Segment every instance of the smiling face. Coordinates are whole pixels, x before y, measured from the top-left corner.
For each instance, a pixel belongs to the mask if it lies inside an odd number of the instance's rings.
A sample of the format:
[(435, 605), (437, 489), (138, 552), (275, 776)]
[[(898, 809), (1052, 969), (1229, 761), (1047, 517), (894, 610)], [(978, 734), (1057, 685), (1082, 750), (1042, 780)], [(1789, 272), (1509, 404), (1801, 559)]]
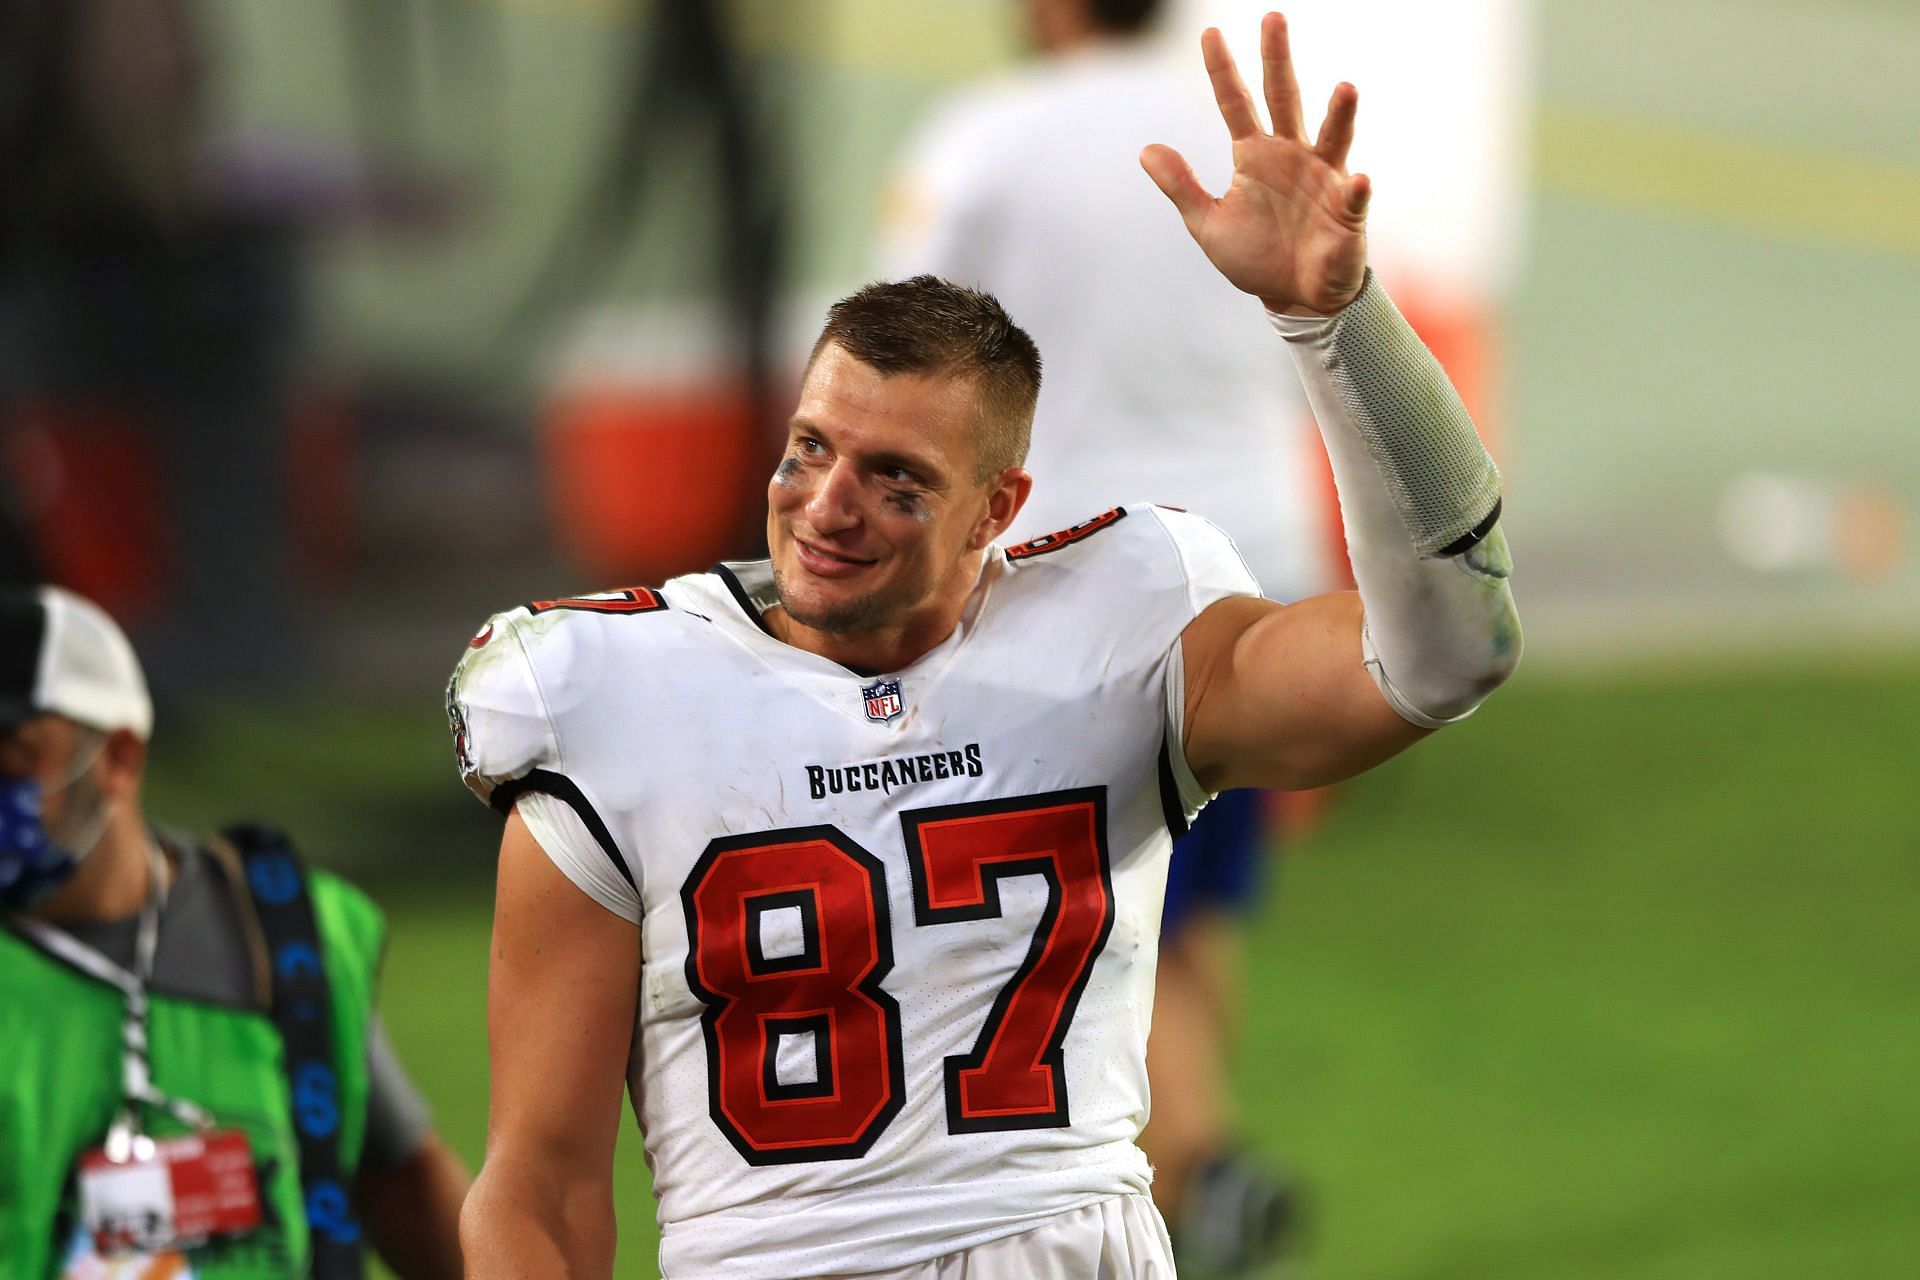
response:
[(944, 638), (956, 625), (979, 571), (980, 552), (1011, 523), (1031, 485), (1026, 472), (1015, 465), (981, 478), (977, 384), (972, 376), (932, 372), (883, 373), (831, 342), (822, 347), (809, 368), (790, 429), (787, 451), (769, 486), (768, 543), (789, 642), (855, 666), (896, 670)]

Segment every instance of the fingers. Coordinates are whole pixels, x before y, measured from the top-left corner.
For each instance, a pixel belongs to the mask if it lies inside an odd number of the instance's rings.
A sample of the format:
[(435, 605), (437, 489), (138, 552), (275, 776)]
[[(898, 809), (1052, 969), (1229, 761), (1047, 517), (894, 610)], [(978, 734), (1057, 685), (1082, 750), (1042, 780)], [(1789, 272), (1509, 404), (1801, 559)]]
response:
[(1213, 203), (1213, 198), (1198, 181), (1188, 163), (1180, 153), (1165, 145), (1154, 144), (1144, 148), (1140, 155), (1141, 165), (1159, 188), (1175, 206), (1191, 232), (1198, 221)]
[(1259, 134), (1261, 129), (1251, 93), (1241, 78), (1223, 35), (1217, 28), (1208, 28), (1202, 35), (1203, 56), (1218, 106), (1232, 138), (1236, 142)]
[(1350, 83), (1343, 82), (1336, 86), (1330, 99), (1327, 114), (1321, 126), (1314, 150), (1325, 162), (1337, 169), (1344, 169), (1354, 134), (1355, 119), (1357, 114), (1358, 92)]
[(1268, 13), (1263, 20), (1261, 30), (1261, 52), (1266, 100), (1275, 136), (1305, 142), (1305, 135), (1298, 84), (1291, 59), (1286, 19), (1280, 13)]

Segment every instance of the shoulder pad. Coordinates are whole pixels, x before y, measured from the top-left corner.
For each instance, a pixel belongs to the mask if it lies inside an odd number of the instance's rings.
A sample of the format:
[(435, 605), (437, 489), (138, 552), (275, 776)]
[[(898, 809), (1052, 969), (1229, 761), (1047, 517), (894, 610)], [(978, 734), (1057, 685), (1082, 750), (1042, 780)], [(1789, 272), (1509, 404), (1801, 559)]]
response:
[(509, 804), (516, 789), (504, 786), (537, 769), (561, 772), (560, 724), (573, 709), (566, 700), (594, 688), (610, 637), (604, 626), (625, 627), (618, 617), (664, 613), (671, 608), (660, 590), (637, 586), (538, 601), (492, 616), (473, 638), (449, 681), (446, 700), (449, 724), (463, 781), (480, 799), (500, 809)]
[(1177, 509), (1144, 504), (1112, 509), (1070, 527), (1005, 549), (1008, 566), (1022, 572), (1039, 571), (1033, 585), (1051, 595), (1066, 590), (1090, 608), (1101, 602), (1123, 601), (1129, 630), (1153, 646), (1171, 642), (1191, 620), (1216, 601), (1233, 596), (1261, 594), (1256, 581), (1229, 537), (1210, 521)]
[(558, 746), (521, 629), (535, 616), (525, 607), (494, 615), (475, 635), (451, 676), (446, 691), (446, 706), (457, 762), (464, 783), (481, 800), (492, 805), (497, 787), (522, 777), (535, 768), (551, 767), (558, 756)]

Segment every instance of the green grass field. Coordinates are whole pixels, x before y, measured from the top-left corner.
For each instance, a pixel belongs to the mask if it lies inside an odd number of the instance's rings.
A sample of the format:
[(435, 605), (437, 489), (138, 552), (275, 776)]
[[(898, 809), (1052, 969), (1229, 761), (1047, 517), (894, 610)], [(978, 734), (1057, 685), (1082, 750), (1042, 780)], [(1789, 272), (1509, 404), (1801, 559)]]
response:
[(1287, 866), (1257, 943), (1242, 1090), (1252, 1131), (1310, 1172), (1324, 1204), (1321, 1275), (1360, 1278), (1891, 1276), (1910, 1273), (1920, 1254), (1920, 1104), (1912, 1084), (1920, 1075), (1920, 802), (1907, 787), (1920, 685), (1911, 671), (1839, 676), (1749, 676), (1572, 684), (1520, 682), (1477, 717), (1351, 789), (1338, 820)]
[[(1285, 862), (1255, 935), (1240, 1093), (1251, 1140), (1305, 1172), (1318, 1209), (1311, 1273), (1327, 1280), (1555, 1280), (1912, 1275), (1920, 1241), (1920, 799), (1910, 787), (1920, 668), (1893, 664), (1845, 669), (1567, 678), (1525, 675), (1477, 717), (1346, 790), (1331, 819)], [(380, 883), (395, 920), (383, 1005), (393, 1035), (454, 1144), (477, 1163), (485, 1130), (484, 997), (491, 818), (459, 794), (428, 711), (402, 720), (337, 709), (304, 716), (296, 745), (277, 720), (225, 718), (220, 735), (196, 734), (156, 778), (157, 797), (207, 819), (218, 780), (257, 776), (257, 797), (317, 826), (309, 843)], [(621, 1149), (622, 1277), (653, 1276), (653, 1228), (636, 1133)]]

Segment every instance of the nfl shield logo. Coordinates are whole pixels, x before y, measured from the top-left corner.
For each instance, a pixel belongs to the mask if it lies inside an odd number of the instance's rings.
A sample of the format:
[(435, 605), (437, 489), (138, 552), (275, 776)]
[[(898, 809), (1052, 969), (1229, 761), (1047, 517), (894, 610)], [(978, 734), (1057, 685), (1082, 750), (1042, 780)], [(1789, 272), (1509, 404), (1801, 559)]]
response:
[(866, 717), (871, 721), (884, 723), (900, 715), (903, 709), (899, 679), (878, 681), (865, 687), (861, 691), (865, 706)]

